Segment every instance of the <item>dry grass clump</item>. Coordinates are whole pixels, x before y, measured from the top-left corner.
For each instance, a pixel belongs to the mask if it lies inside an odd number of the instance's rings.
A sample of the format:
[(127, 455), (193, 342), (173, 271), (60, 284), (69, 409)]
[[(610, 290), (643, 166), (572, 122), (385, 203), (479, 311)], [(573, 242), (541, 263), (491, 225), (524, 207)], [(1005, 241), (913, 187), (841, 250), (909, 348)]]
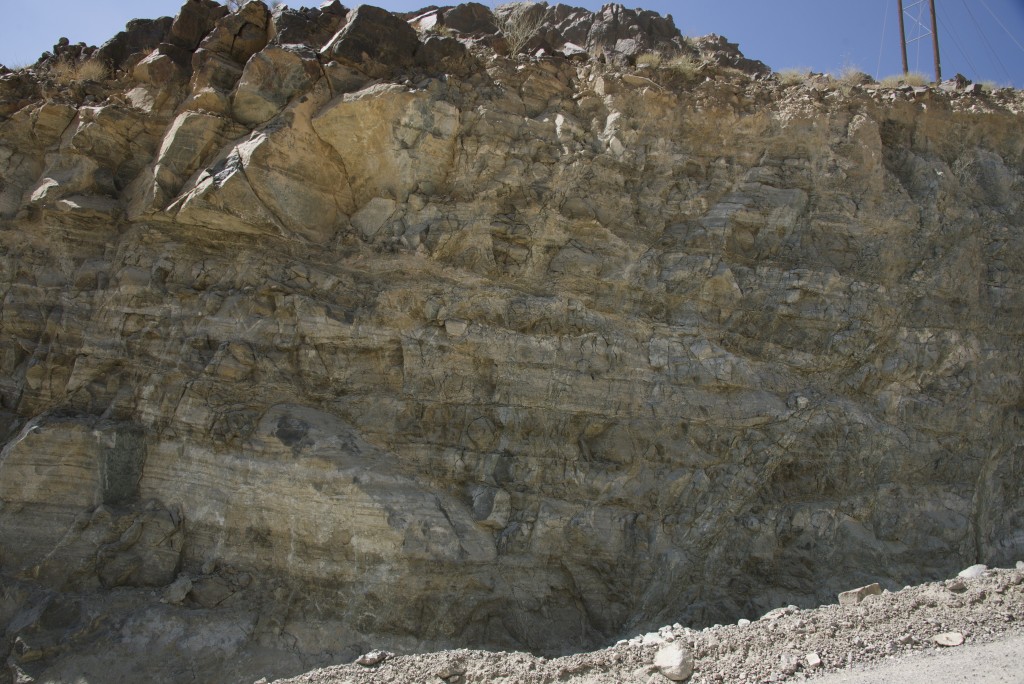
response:
[(775, 74), (782, 85), (787, 86), (796, 85), (805, 82), (810, 76), (810, 69), (800, 68), (783, 69)]
[(845, 85), (859, 85), (873, 81), (872, 77), (856, 67), (850, 66), (846, 66), (841, 72), (836, 80)]
[(636, 66), (667, 70), (687, 78), (691, 78), (697, 75), (701, 67), (700, 61), (694, 57), (686, 54), (666, 55), (659, 52), (647, 52), (636, 57)]
[(98, 60), (90, 60), (83, 62), (78, 62), (66, 60), (62, 60), (50, 66), (50, 74), (59, 85), (69, 85), (86, 81), (100, 81), (107, 77), (107, 67)]
[(691, 78), (697, 75), (701, 66), (698, 60), (688, 55), (678, 55), (668, 60), (665, 66), (674, 72), (686, 78)]
[(880, 83), (883, 87), (894, 88), (906, 85), (916, 87), (929, 85), (929, 79), (923, 74), (916, 72), (909, 73), (889, 76), (882, 79)]
[(659, 53), (655, 52), (647, 52), (636, 57), (636, 65), (639, 67), (644, 66), (653, 68), (657, 68), (661, 66), (664, 60), (663, 56)]

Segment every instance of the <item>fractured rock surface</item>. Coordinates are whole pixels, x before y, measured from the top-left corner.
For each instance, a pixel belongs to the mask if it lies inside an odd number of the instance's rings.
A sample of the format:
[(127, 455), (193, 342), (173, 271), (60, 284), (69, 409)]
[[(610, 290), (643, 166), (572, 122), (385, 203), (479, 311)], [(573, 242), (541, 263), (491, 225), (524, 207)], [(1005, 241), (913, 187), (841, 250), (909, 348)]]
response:
[[(839, 591), (876, 582), (884, 588), (945, 576), (974, 563), (1009, 564), (1024, 551), (1024, 456), (1020, 450), (1024, 286), (1022, 95), (1011, 90), (893, 89), (815, 79), (787, 86), (717, 36), (686, 44), (670, 19), (611, 5), (598, 13), (545, 4), (538, 41), (512, 57), (486, 7), (467, 5), (399, 17), (368, 6), (271, 11), (254, 1), (231, 13), (208, 0), (189, 0), (174, 21), (132, 24), (107, 48), (113, 79), (60, 86), (40, 66), (0, 76), (0, 506), (0, 570), (9, 586), (0, 613), (14, 669), (29, 678), (125, 655), (100, 647), (105, 615), (136, 615), (138, 652), (196, 655), (192, 665), (216, 680), (230, 661), (271, 653), (281, 676), (380, 648), (493, 647), (560, 653), (607, 643), (626, 631), (675, 622), (699, 625), (832, 600)], [(40, 605), (79, 606), (38, 658), (11, 650), (19, 633), (40, 621)], [(689, 54), (695, 69), (634, 64), (637, 53)], [(170, 665), (152, 681), (185, 681)], [(185, 638), (195, 620), (208, 630)]]

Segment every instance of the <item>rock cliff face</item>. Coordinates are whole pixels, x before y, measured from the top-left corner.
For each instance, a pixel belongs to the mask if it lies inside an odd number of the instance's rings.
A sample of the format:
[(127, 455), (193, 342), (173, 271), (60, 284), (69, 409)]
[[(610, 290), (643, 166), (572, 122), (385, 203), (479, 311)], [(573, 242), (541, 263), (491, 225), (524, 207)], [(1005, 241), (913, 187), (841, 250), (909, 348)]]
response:
[[(466, 5), (399, 17), (373, 7), (270, 10), (254, 1), (231, 13), (210, 0), (188, 0), (174, 21), (135, 22), (103, 48), (47, 56), (37, 67), (0, 76), (0, 559), (6, 676), (53, 680), (125, 667), (154, 681), (238, 680), (350, 657), (371, 645), (403, 649), (463, 645), (561, 652), (607, 642), (626, 630), (678, 621), (693, 625), (758, 614), (781, 603), (818, 604), (843, 589), (875, 581), (891, 587), (943, 576), (973, 562), (1005, 563), (1024, 553), (1024, 193), (1024, 98), (1015, 90), (891, 89), (814, 77), (788, 86), (720, 38), (684, 42), (670, 19), (611, 5), (597, 13), (537, 5), (541, 28), (516, 56), (485, 6)], [(98, 54), (112, 78), (59, 85), (45, 65)]]

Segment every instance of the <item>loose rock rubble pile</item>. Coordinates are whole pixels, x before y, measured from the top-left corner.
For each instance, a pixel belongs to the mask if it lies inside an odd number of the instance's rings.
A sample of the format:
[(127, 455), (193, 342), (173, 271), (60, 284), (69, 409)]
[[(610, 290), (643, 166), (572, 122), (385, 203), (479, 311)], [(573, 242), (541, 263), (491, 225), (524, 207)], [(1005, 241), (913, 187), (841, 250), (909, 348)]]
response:
[(863, 592), (860, 601), (803, 611), (792, 605), (774, 610), (756, 620), (741, 620), (739, 624), (692, 630), (677, 624), (625, 640), (603, 650), (550, 659), (519, 653), (497, 653), (464, 650), (370, 659), (374, 666), (346, 665), (317, 670), (276, 684), (365, 684), (389, 682), (446, 682), (450, 684), (497, 682), (526, 684), (560, 682), (667, 684), (672, 680), (696, 683), (800, 681), (856, 664), (879, 663), (934, 650), (989, 642), (1011, 634), (1024, 634), (1024, 561), (1014, 569), (970, 569), (959, 577), (895, 591)]

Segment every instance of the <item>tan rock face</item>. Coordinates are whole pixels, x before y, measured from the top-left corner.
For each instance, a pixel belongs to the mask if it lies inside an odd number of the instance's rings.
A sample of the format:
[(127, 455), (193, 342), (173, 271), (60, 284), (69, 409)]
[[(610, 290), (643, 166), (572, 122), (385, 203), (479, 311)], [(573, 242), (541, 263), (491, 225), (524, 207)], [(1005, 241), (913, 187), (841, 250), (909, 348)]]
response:
[(221, 18), (194, 1), (195, 21), (214, 22), (200, 42), (179, 21), (172, 33), (196, 49), (191, 83), (112, 83), (103, 102), (34, 99), (0, 120), (0, 397), (5, 444), (0, 459), (0, 570), (65, 593), (168, 586), (171, 606), (146, 609), (148, 618), (172, 625), (202, 607), (206, 620), (248, 625), (227, 650), (253, 643), (311, 655), (465, 645), (557, 651), (599, 643), (630, 629), (676, 621), (694, 624), (762, 613), (781, 604), (829, 602), (838, 591), (876, 581), (887, 587), (950, 574), (972, 562), (1005, 563), (1024, 551), (1020, 404), (1024, 269), (1020, 93), (981, 96), (780, 85), (710, 68), (705, 82), (683, 82), (669, 69), (638, 70), (553, 58), (514, 61), (477, 51), (482, 68), (463, 77), (410, 71), (379, 83), (382, 62), (339, 64), (271, 43), (274, 18), (256, 6)]

